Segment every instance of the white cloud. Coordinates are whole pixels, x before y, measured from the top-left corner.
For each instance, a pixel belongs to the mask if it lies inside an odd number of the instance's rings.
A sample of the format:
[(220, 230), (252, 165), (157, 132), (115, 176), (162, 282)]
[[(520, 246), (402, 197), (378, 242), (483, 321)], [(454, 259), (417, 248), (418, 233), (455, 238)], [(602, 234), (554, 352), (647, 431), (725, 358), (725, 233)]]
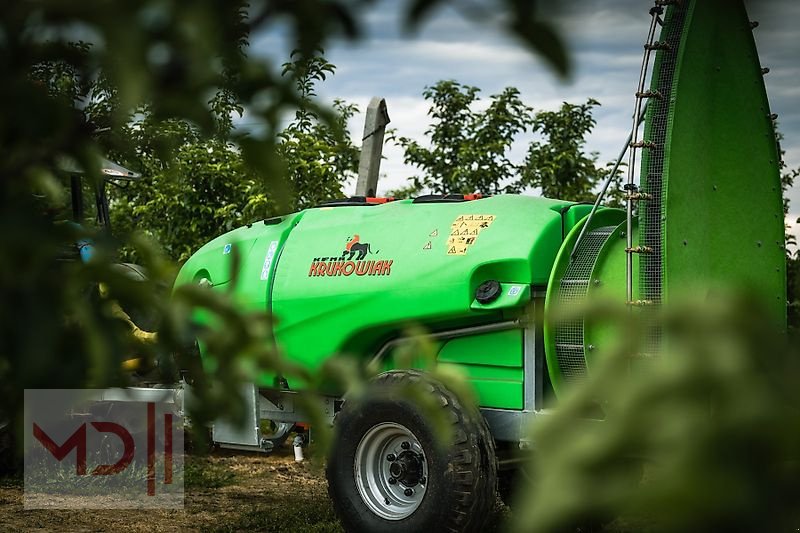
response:
[[(574, 3), (542, 4), (544, 14), (554, 13), (573, 54), (575, 69), (571, 84), (559, 81), (541, 59), (489, 26), (473, 24), (452, 9), (442, 9), (423, 26), (414, 39), (409, 39), (400, 31), (399, 11), (405, 2), (381, 1), (367, 13), (366, 39), (357, 43), (340, 43), (328, 48), (326, 57), (338, 67), (337, 74), (319, 87), (320, 95), (329, 100), (338, 97), (357, 103), (363, 112), (371, 96), (386, 96), (393, 127), (402, 135), (422, 140), (429, 123), (428, 104), (421, 97), (423, 88), (443, 78), (481, 87), (483, 99), (511, 85), (519, 88), (524, 101), (536, 109), (556, 109), (563, 101), (582, 102), (593, 96), (603, 104), (594, 114), (598, 124), (587, 140), (587, 151), (599, 151), (601, 163), (616, 158), (629, 131), (643, 43), (650, 19), (648, 10), (652, 3), (641, 0), (582, 0)], [(795, 22), (800, 18), (800, 3), (795, 0), (747, 1), (751, 16), (762, 23), (755, 33), (762, 64), (772, 69), (766, 80), (772, 112), (778, 113), (787, 163), (791, 168), (800, 166), (800, 69), (798, 62), (800, 34)], [(398, 186), (416, 171), (402, 164), (402, 150), (387, 144), (382, 165), (382, 190)], [(253, 47), (258, 54), (274, 58), (274, 62), (285, 61), (285, 28), (278, 28), (277, 34), (254, 36)], [(363, 126), (362, 114), (355, 117), (350, 126), (354, 141), (359, 145)], [(793, 211), (800, 209), (800, 182), (790, 194)]]

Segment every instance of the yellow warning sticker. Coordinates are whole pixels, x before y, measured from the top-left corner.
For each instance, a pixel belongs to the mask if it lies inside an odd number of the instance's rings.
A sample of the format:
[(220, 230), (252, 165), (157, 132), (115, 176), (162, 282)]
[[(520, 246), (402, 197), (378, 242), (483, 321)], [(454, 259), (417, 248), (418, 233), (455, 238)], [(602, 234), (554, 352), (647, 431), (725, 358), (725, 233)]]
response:
[(448, 248), (447, 255), (466, 255), (467, 245), (449, 245)]
[(447, 255), (466, 255), (468, 248), (474, 244), (481, 231), (489, 227), (495, 219), (496, 215), (487, 215), (469, 214), (467, 215), (460, 215), (455, 219), (451, 225), (451, 229), (447, 244)]

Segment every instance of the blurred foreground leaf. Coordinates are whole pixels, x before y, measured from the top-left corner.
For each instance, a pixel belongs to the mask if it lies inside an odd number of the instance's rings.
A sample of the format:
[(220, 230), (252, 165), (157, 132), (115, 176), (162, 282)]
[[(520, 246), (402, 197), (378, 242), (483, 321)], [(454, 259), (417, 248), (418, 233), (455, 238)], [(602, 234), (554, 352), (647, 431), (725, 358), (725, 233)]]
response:
[[(537, 448), (532, 465), (534, 485), (527, 487), (515, 518), (517, 530), (566, 531), (588, 524), (605, 523), (619, 515), (641, 519), (654, 531), (791, 531), (800, 525), (800, 363), (797, 342), (791, 343), (754, 301), (744, 297), (731, 297), (702, 302), (688, 301), (671, 306), (659, 318), (666, 342), (665, 354), (643, 360), (637, 355), (643, 323), (625, 309), (595, 308), (589, 319), (615, 322), (627, 340), (612, 353), (604, 353), (585, 385), (575, 387), (553, 415), (538, 418), (532, 436)], [(582, 417), (591, 412), (603, 412), (605, 420), (588, 422)]]

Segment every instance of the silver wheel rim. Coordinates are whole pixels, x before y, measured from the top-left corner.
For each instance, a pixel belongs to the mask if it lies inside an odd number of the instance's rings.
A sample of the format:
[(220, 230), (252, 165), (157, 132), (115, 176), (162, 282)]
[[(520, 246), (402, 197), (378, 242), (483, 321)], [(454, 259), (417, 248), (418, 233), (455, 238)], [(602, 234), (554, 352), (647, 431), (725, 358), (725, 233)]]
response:
[(386, 422), (374, 426), (363, 436), (356, 449), (354, 465), (355, 484), (362, 499), (371, 511), (382, 518), (389, 520), (402, 520), (415, 512), (424, 498), (427, 485), (428, 467), (423, 449), (415, 435), (401, 424)]

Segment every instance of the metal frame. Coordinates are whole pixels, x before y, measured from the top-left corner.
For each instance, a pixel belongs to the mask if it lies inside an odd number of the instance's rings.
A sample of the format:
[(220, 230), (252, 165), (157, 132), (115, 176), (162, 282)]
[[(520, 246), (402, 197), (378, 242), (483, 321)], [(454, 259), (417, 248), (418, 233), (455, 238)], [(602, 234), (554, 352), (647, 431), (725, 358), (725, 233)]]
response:
[(526, 441), (526, 433), (527, 427), (535, 417), (543, 412), (545, 359), (541, 318), (545, 293), (541, 291), (534, 291), (530, 305), (531, 312), (523, 323), (523, 374), (524, 378), (523, 389), (523, 410), (518, 410), (487, 408), (480, 409), (490, 428), (491, 433), (496, 440), (522, 443)]
[(390, 350), (403, 344), (417, 341), (421, 339), (442, 340), (449, 340), (457, 338), (479, 334), (503, 331), (523, 327), (524, 323), (520, 319), (484, 325), (468, 327), (421, 335), (416, 336), (402, 337), (390, 340), (383, 345), (369, 363), (374, 364), (380, 362)]
[[(525, 428), (534, 416), (542, 411), (545, 366), (540, 314), (544, 299), (544, 292), (534, 291), (529, 305), (530, 313), (518, 319), (439, 332), (425, 335), (398, 338), (386, 342), (372, 359), (373, 363), (381, 360), (395, 347), (424, 338), (436, 340), (447, 340), (479, 334), (518, 329), (523, 331), (523, 410), (484, 408), (480, 410), (489, 425), (493, 436), (498, 441), (524, 442)], [(259, 389), (255, 383), (246, 383), (240, 389), (247, 403), (247, 420), (243, 428), (226, 421), (216, 421), (212, 427), (212, 440), (223, 448), (250, 451), (270, 452), (273, 446), (261, 435), (260, 422), (266, 420), (277, 422), (308, 422), (312, 420), (302, 411), (297, 402), (298, 391), (271, 389)], [(191, 388), (182, 381), (174, 388), (150, 388), (108, 389), (97, 399), (120, 401), (158, 401), (178, 404), (179, 411), (184, 412), (186, 404), (191, 401)], [(320, 395), (325, 419), (332, 425), (341, 398)]]
[[(295, 399), (300, 393), (288, 390), (266, 389), (260, 389), (260, 395), (273, 404), (276, 408), (271, 408), (268, 403), (264, 402), (260, 403), (259, 412), (260, 420), (269, 420), (275, 422), (310, 422), (311, 418), (296, 404)], [(326, 420), (332, 424), (336, 411), (336, 403), (339, 398), (330, 396), (318, 396), (322, 404), (323, 413)]]
[(246, 419), (243, 425), (238, 424), (224, 420), (215, 421), (212, 427), (212, 440), (221, 447), (226, 448), (245, 449), (257, 451), (271, 451), (272, 446), (264, 446), (261, 437), (260, 427), (259, 396), (258, 389), (254, 383), (241, 385), (240, 390), (244, 397), (246, 405)]

